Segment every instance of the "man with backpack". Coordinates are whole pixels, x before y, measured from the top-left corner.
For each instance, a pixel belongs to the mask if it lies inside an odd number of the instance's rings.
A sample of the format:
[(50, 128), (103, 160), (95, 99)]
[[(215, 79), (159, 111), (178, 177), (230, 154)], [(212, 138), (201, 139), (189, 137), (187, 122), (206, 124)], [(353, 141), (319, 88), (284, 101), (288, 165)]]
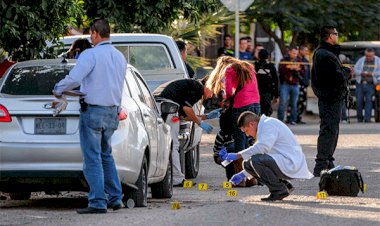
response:
[(279, 97), (278, 80), (277, 72), (275, 67), (273, 63), (268, 63), (269, 54), (266, 49), (261, 49), (258, 54), (259, 60), (255, 62), (256, 77), (257, 79), (260, 98), (261, 114), (265, 114), (266, 116), (270, 116), (273, 111), (271, 106), (272, 102), (277, 102)]

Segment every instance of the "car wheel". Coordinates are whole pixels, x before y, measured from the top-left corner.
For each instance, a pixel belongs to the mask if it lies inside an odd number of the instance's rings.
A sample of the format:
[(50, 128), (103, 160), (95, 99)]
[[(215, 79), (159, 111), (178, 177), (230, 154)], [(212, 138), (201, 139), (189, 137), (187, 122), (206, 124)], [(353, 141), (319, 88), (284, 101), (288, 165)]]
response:
[(173, 180), (172, 161), (171, 155), (170, 153), (169, 161), (165, 177), (162, 182), (155, 183), (151, 185), (152, 198), (171, 198), (173, 194)]
[(147, 193), (148, 189), (147, 176), (148, 168), (146, 156), (144, 154), (144, 156), (141, 168), (140, 174), (136, 183), (136, 186), (139, 188), (136, 190), (132, 190), (128, 189), (129, 191), (126, 198), (125, 196), (124, 199), (132, 198), (134, 200), (136, 208), (137, 207), (146, 207), (147, 205)]
[(31, 192), (16, 192), (14, 193), (9, 193), (11, 200), (26, 200), (30, 199), (31, 196)]
[(192, 179), (197, 177), (199, 170), (199, 142), (198, 145), (194, 148), (188, 151), (185, 155), (185, 168), (186, 166), (185, 173), (185, 177), (188, 179)]

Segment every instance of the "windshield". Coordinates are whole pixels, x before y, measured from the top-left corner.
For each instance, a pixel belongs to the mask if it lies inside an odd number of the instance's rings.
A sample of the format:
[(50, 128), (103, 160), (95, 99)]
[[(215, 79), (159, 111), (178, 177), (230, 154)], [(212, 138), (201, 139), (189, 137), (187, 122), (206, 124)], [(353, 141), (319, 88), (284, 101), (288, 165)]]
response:
[(128, 63), (132, 65), (139, 70), (151, 70), (170, 69), (174, 68), (169, 57), (169, 55), (164, 47), (165, 46), (152, 44), (150, 45), (143, 45), (119, 46), (115, 44), (115, 47), (122, 52), (126, 59)]
[(15, 67), (10, 73), (7, 77), (3, 86), (1, 90), (1, 93), (13, 95), (52, 95), (52, 91), (55, 84), (65, 77), (73, 67), (74, 65), (66, 65), (53, 65), (37, 66)]

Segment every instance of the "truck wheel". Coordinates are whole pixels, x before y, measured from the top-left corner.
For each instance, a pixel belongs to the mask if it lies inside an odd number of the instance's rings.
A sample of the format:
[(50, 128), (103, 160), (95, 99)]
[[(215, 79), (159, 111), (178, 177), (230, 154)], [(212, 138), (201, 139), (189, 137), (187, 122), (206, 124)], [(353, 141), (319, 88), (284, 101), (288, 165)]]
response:
[(171, 198), (173, 194), (173, 179), (172, 162), (171, 153), (170, 155), (168, 165), (165, 177), (161, 182), (155, 183), (151, 185), (152, 198)]
[(31, 192), (16, 192), (14, 193), (9, 193), (11, 200), (26, 200), (30, 199), (31, 196)]
[(185, 173), (185, 177), (188, 179), (192, 179), (197, 177), (199, 170), (199, 142), (198, 145), (194, 148), (188, 151), (185, 155), (185, 166), (186, 168)]

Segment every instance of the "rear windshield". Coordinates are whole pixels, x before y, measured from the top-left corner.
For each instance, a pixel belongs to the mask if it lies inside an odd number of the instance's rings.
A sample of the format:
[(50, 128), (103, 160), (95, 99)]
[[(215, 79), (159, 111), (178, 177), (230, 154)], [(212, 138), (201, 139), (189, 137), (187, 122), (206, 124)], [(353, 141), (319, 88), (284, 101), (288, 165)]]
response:
[(16, 67), (13, 69), (6, 79), (4, 84), (1, 90), (1, 93), (13, 95), (51, 95), (55, 84), (65, 77), (73, 67), (73, 65), (66, 65), (55, 65)]
[[(362, 47), (356, 47), (342, 46), (341, 49), (340, 54), (344, 55), (346, 60), (346, 62), (344, 63), (355, 64), (362, 56), (363, 58), (364, 54), (366, 48)], [(375, 54), (376, 56), (380, 56), (380, 48), (372, 48), (375, 50)]]

